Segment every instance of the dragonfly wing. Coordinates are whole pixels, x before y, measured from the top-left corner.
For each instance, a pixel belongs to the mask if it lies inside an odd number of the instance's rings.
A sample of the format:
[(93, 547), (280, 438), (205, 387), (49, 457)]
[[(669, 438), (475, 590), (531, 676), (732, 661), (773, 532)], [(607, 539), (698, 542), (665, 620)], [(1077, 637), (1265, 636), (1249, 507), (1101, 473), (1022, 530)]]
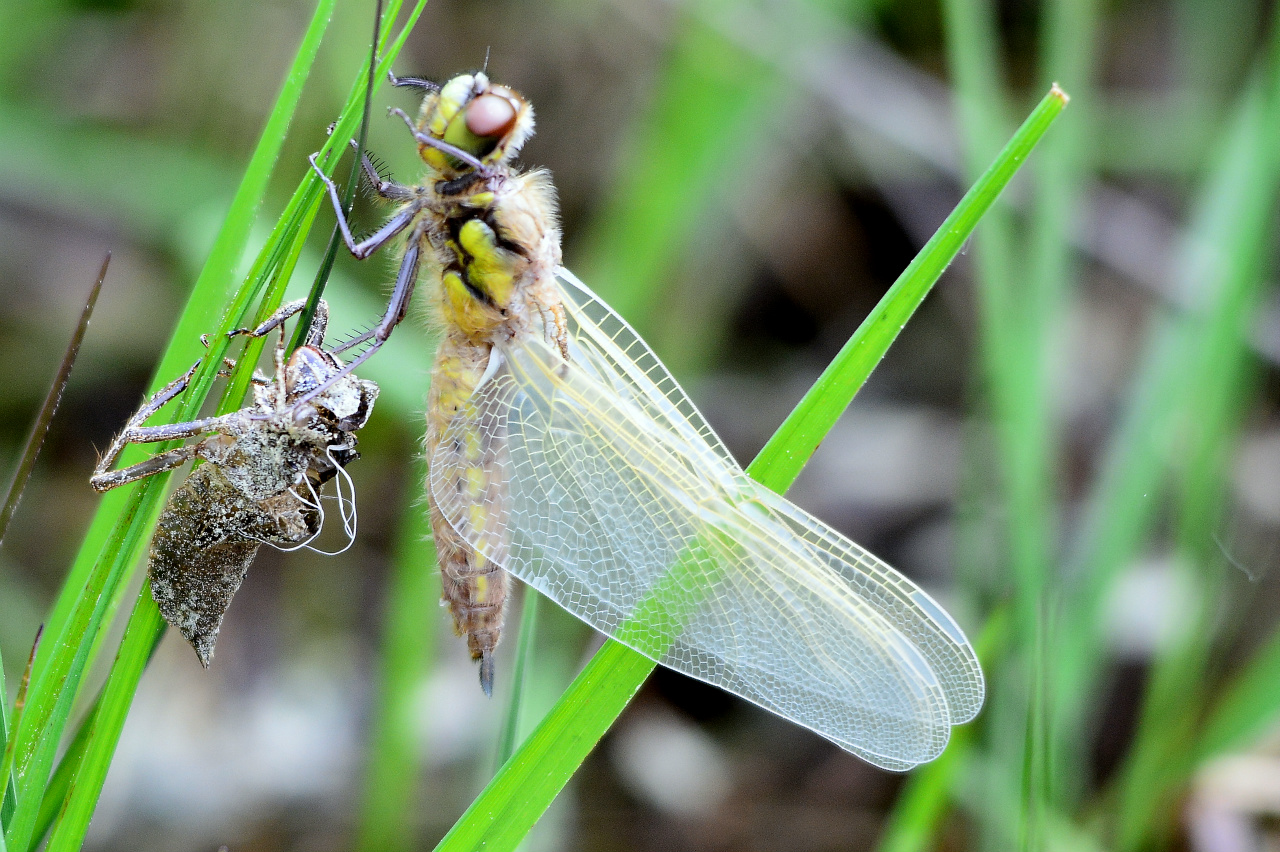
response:
[(670, 372), (646, 343), (626, 321), (566, 268), (557, 270), (573, 340), (591, 348), (602, 368), (597, 377), (614, 387), (623, 396), (648, 409), (655, 418), (665, 421), (682, 430), (692, 428), (713, 451), (730, 467), (739, 468), (735, 459)]
[(505, 364), (447, 429), (441, 446), (482, 434), (503, 437), (493, 473), (509, 483), (502, 523), (472, 524), (476, 508), (432, 477), (434, 499), (443, 515), (472, 546), (582, 619), (664, 665), (717, 685), (811, 729), (879, 766), (901, 770), (933, 758), (944, 748), (952, 724), (970, 717), (983, 688), (970, 647), (954, 624), (920, 589), (835, 532), (747, 478), (670, 395), (679, 391), (650, 392), (655, 370), (667, 375), (656, 358), (637, 375), (591, 331), (616, 342), (618, 338), (582, 314), (568, 364), (541, 341), (518, 341), (504, 350)]

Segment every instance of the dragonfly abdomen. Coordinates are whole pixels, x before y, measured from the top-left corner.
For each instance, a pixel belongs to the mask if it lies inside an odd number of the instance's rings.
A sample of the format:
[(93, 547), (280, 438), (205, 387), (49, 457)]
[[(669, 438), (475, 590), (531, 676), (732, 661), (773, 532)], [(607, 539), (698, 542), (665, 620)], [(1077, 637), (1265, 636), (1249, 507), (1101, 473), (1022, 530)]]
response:
[[(485, 424), (441, 446), (440, 441), (449, 423), (474, 404), (471, 398), (490, 359), (491, 347), (459, 333), (446, 334), (437, 351), (428, 402), (427, 455), (438, 462), (430, 474), (445, 488), (460, 495), (471, 508), (465, 520), (469, 531), (488, 531), (490, 535), (504, 536), (507, 511), (507, 492), (500, 460), (505, 448), (504, 424)], [(441, 514), (428, 484), (430, 518), (442, 575), (442, 598), (450, 608), (457, 634), (466, 637), (472, 658), (480, 662), (480, 681), (486, 694), (492, 694), (493, 652), (501, 636), (509, 581), (501, 565), (478, 553)]]

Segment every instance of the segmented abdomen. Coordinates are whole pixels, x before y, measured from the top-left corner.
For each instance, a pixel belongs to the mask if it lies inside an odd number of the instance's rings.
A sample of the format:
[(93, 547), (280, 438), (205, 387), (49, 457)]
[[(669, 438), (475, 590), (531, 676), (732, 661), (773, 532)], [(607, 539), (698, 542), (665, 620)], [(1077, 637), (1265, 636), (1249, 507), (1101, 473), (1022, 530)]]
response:
[[(489, 347), (469, 341), (460, 335), (447, 335), (438, 347), (429, 396), (426, 444), (427, 457), (436, 463), (430, 475), (438, 487), (456, 489), (471, 510), (464, 522), (477, 529), (501, 529), (506, 517), (505, 484), (498, 465), (504, 439), (500, 424), (473, 431), (465, 440), (455, 440), (450, 447), (441, 447), (438, 442), (455, 415), (466, 407), (489, 359)], [(474, 551), (441, 515), (428, 482), (427, 490), (432, 528), (442, 575), (442, 596), (451, 610), (457, 634), (466, 638), (473, 659), (480, 661), (480, 681), (486, 693), (491, 693), (493, 674), (493, 652), (499, 640), (504, 619), (509, 580), (501, 566)]]

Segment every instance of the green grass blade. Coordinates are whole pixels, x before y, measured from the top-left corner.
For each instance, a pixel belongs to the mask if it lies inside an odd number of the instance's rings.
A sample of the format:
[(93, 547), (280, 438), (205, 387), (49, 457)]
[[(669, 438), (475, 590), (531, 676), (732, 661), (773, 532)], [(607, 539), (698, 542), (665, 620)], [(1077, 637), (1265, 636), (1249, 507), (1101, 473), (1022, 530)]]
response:
[[(1056, 88), (1044, 98), (987, 171), (928, 242), (749, 467), (751, 476), (776, 491), (785, 490), (885, 353), (912, 313), (958, 252), (986, 211), (1066, 104), (1066, 96)], [(652, 671), (656, 663), (611, 640), (592, 659), (554, 707), (441, 842), (436, 850), (512, 850), (524, 837)]]
[[(163, 631), (154, 627), (162, 622), (145, 588), (134, 612), (104, 692), (103, 703), (95, 718), (85, 756), (62, 816), (55, 825), (51, 848), (76, 848), (82, 840), (142, 672)], [(288, 121), (279, 119), (280, 112), (292, 112), (306, 76), (299, 68), (309, 68), (332, 9), (332, 1), (321, 3), (304, 39), (296, 61), (259, 144), (278, 152)], [(260, 266), (261, 277), (251, 276), (233, 297), (222, 324), (222, 332), (241, 324), (252, 299), (279, 269)], [(264, 246), (263, 256), (279, 260), (284, 267), (295, 261), (307, 234), (302, 230), (282, 232), (277, 226), (280, 242)], [(317, 178), (309, 171), (288, 207), (308, 225), (320, 200)], [(359, 120), (367, 75), (363, 67), (338, 128)], [(224, 335), (215, 336), (203, 369), (207, 371), (209, 384), (226, 343)], [(379, 71), (388, 67), (426, 1), (418, 3), (391, 51), (387, 53)], [(276, 157), (259, 157), (256, 151), (249, 168), (261, 165), (269, 169)], [(201, 378), (199, 373), (193, 381), (193, 399), (204, 398), (196, 384)], [(389, 3), (388, 19), (397, 16), (400, 3)], [(251, 358), (241, 358), (245, 373), (252, 367)], [(239, 401), (224, 398), (224, 407), (238, 407)], [(283, 283), (270, 294), (278, 302)], [(309, 204), (304, 201), (312, 188), (315, 200)], [(327, 144), (336, 148), (338, 144), (332, 137)]]
[[(401, 516), (401, 529), (386, 598), (377, 700), (373, 711), (370, 744), (356, 846), (359, 852), (405, 852), (416, 848), (414, 799), (421, 763), (417, 732), (419, 728), (417, 690), (433, 656), (438, 632), (431, 628), (440, 597), (439, 572), (427, 514), (417, 499), (412, 499)], [(424, 459), (413, 466), (407, 494), (418, 495), (427, 475)]]
[(882, 358), (890, 344), (970, 236), (974, 228), (1067, 103), (1066, 95), (1056, 88), (1042, 100), (992, 164), (933, 235), (847, 343), (797, 407), (801, 415), (789, 417), (777, 431), (748, 470), (753, 477), (775, 490), (794, 479), (855, 393)]
[(1250, 375), (1244, 332), (1254, 314), (1266, 279), (1266, 264), (1275, 207), (1280, 194), (1280, 162), (1272, 143), (1280, 128), (1280, 53), (1277, 49), (1269, 90), (1260, 115), (1229, 162), (1229, 171), (1248, 176), (1248, 183), (1238, 183), (1236, 227), (1220, 248), (1224, 259), (1219, 281), (1205, 282), (1220, 291), (1220, 298), (1193, 339), (1185, 366), (1178, 421), (1182, 429), (1182, 465), (1177, 536), (1179, 564), (1185, 567), (1197, 609), (1180, 642), (1157, 658), (1130, 757), (1120, 777), (1116, 848), (1129, 851), (1149, 845), (1177, 791), (1195, 766), (1196, 732), (1204, 704), (1211, 695), (1201, 687), (1209, 678), (1211, 640), (1220, 616), (1218, 605), (1226, 578), (1214, 536), (1224, 495), (1224, 468), (1241, 422)]
[[(1050, 697), (1059, 693), (1051, 652), (1058, 644), (1057, 587), (1052, 585), (1062, 512), (1058, 502), (1060, 441), (1055, 429), (1052, 365), (1062, 359), (1062, 322), (1077, 273), (1072, 233), (1081, 213), (1084, 189), (1092, 174), (1093, 129), (1090, 120), (1095, 99), (1093, 87), (1098, 20), (1096, 1), (1060, 0), (1046, 4), (1040, 28), (1042, 80), (1058, 80), (1073, 91), (1083, 110), (1048, 140), (1040, 154), (1029, 217), (1024, 310), (1012, 317), (1018, 331), (1011, 369), (1002, 374), (1016, 383), (995, 394), (1003, 398), (1008, 428), (1001, 431), (1008, 471), (1012, 566), (1021, 610), (1019, 647), (1036, 649), (1026, 661), (1030, 694), (1024, 764), (1027, 768), (1024, 815), (1028, 849), (1042, 846), (1048, 816), (1065, 790), (1076, 790), (1084, 772), (1077, 732), (1059, 729)], [(998, 701), (1021, 689), (1002, 690)]]
[(531, 587), (525, 586), (521, 610), (521, 617), (515, 652), (515, 662), (513, 666), (510, 695), (505, 711), (497, 748), (495, 762), (499, 769), (510, 758), (520, 737), (526, 689), (536, 649), (539, 615), (543, 596)]
[(154, 648), (167, 626), (150, 596), (150, 585), (146, 582), (128, 623), (118, 656), (89, 727), (84, 753), (75, 769), (72, 786), (54, 823), (47, 852), (71, 852), (81, 847), (117, 743), (139, 679), (151, 655), (132, 653), (131, 649), (141, 647)]
[(46, 787), (44, 799), (41, 804), (33, 839), (36, 844), (46, 835), (63, 806), (72, 784), (76, 777), (88, 743), (88, 738), (101, 702), (100, 694), (72, 739)]
[[(164, 477), (153, 477), (138, 487), (105, 498), (49, 620), (52, 650), (38, 655), (28, 713), (15, 734), (15, 768), (19, 773), (18, 805), (5, 831), (10, 849), (27, 849), (54, 755), (105, 610), (143, 541), (143, 532), (158, 513)], [(204, 269), (196, 283), (170, 347), (157, 372), (155, 387), (195, 359), (189, 349), (199, 347), (198, 334), (215, 322), (265, 190), (291, 116), (333, 7), (331, 2), (321, 4), (307, 32), (276, 107), (269, 120)], [(185, 405), (198, 407), (203, 397), (196, 386)]]
[(1275, 728), (1276, 717), (1280, 715), (1280, 631), (1277, 631), (1220, 693), (1221, 697), (1213, 708), (1205, 724), (1192, 758), (1196, 764), (1235, 749), (1243, 748)]

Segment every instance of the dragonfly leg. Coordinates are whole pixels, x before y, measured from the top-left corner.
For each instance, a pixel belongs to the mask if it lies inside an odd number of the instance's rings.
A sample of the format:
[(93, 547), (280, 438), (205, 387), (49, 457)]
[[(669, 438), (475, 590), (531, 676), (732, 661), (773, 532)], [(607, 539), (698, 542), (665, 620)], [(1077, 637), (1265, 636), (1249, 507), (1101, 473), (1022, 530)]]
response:
[[(256, 328), (239, 328), (227, 332), (227, 337), (232, 338), (239, 336), (262, 337), (301, 311), (306, 303), (306, 299), (299, 299), (282, 306)], [(317, 316), (321, 310), (318, 306)], [(327, 316), (327, 305), (325, 311)]]
[(388, 112), (403, 119), (418, 143), (434, 148), (468, 165), (482, 175), (487, 176), (492, 172), (484, 163), (472, 154), (452, 144), (422, 132), (416, 127), (412, 119), (402, 110), (398, 108), (393, 108)]
[(334, 349), (335, 353), (346, 351), (369, 340), (374, 340), (373, 345), (347, 367), (353, 368), (356, 364), (361, 363), (389, 337), (392, 331), (403, 319), (407, 312), (417, 279), (421, 247), (421, 236), (415, 233), (410, 239), (401, 264), (390, 301), (386, 311), (377, 326), (354, 337)]
[[(382, 177), (370, 156), (365, 152), (360, 152), (362, 170), (366, 180), (375, 192), (381, 197), (387, 200), (404, 202), (413, 200), (418, 197), (419, 191), (414, 187), (404, 185)], [(352, 139), (351, 144), (353, 148), (358, 150), (358, 143)]]
[(146, 420), (185, 389), (199, 362), (185, 374), (160, 391), (134, 415), (100, 460), (89, 482), (95, 490), (104, 491), (158, 472), (174, 469), (198, 453), (199, 444), (162, 453), (146, 461), (118, 471), (110, 470), (126, 445), (149, 443), (187, 438), (213, 431), (225, 422), (227, 415), (174, 424), (167, 424), (147, 427), (142, 425)]
[(388, 242), (413, 221), (420, 211), (417, 205), (409, 204), (395, 214), (379, 229), (363, 241), (357, 242), (352, 233), (337, 186), (323, 171), (316, 162), (316, 154), (312, 154), (309, 158), (310, 163), (325, 184), (336, 214), (339, 230), (350, 252), (359, 259), (365, 259)]
[(388, 72), (388, 80), (393, 87), (415, 88), (430, 92), (437, 92), (441, 89), (439, 84), (426, 78), (414, 77), (396, 77), (393, 72)]
[(124, 484), (130, 483), (154, 474), (175, 469), (198, 455), (197, 445), (181, 447), (161, 453), (135, 465), (118, 470), (96, 472), (90, 481), (93, 488), (98, 491), (103, 492)]

